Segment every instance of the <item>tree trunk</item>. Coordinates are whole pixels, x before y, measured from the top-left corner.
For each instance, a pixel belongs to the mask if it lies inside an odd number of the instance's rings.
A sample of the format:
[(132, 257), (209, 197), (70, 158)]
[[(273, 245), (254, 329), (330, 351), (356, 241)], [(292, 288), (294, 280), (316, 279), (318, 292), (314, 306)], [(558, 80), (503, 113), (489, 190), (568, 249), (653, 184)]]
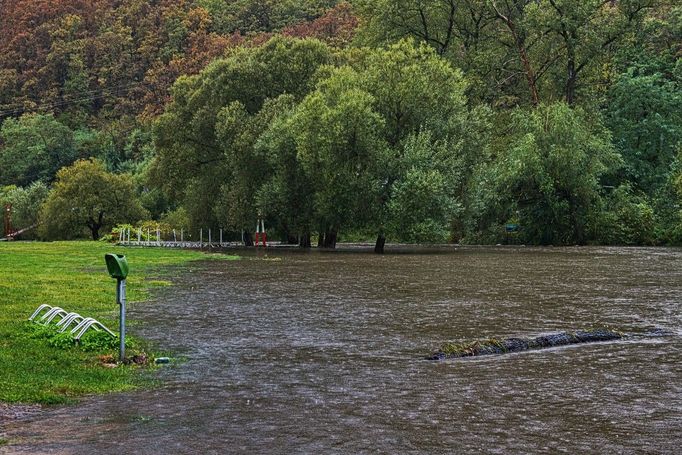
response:
[(323, 231), (320, 231), (318, 237), (318, 242), (317, 247), (319, 248), (323, 248), (325, 244), (325, 235)]
[(89, 217), (85, 224), (88, 226), (91, 231), (92, 239), (96, 241), (100, 239), (99, 231), (103, 224), (103, 220), (104, 212), (100, 211), (98, 214), (98, 218), (96, 222), (92, 217)]
[(305, 249), (311, 248), (311, 234), (308, 232), (301, 234), (300, 238), (298, 243), (300, 248), (307, 248)]
[(324, 243), (324, 247), (327, 248), (333, 249), (336, 247), (337, 239), (337, 229), (333, 228), (329, 228), (325, 233)]
[(506, 17), (498, 8), (494, 1), (491, 4), (493, 7), (498, 18), (502, 20), (507, 27), (514, 41), (520, 59), (529, 88), (531, 97), (531, 102), (534, 107), (537, 107), (539, 103), (539, 97), (537, 87), (537, 78), (525, 45), (525, 37), (517, 29), (516, 24), (510, 15)]
[(244, 237), (244, 246), (251, 247), (249, 246), (254, 246), (253, 240), (252, 236), (249, 231), (245, 231), (244, 234), (243, 239)]
[(567, 78), (566, 82), (565, 91), (566, 101), (569, 106), (573, 106), (575, 102), (575, 96), (577, 77), (577, 73), (575, 65), (575, 62), (573, 58), (569, 58), (567, 66)]
[(385, 234), (381, 233), (379, 233), (377, 238), (374, 249), (375, 254), (383, 254), (384, 252), (384, 248), (386, 240)]
[(94, 224), (90, 226), (89, 227), (91, 231), (92, 239), (96, 241), (97, 240), (100, 238), (99, 233), (100, 226), (96, 224)]

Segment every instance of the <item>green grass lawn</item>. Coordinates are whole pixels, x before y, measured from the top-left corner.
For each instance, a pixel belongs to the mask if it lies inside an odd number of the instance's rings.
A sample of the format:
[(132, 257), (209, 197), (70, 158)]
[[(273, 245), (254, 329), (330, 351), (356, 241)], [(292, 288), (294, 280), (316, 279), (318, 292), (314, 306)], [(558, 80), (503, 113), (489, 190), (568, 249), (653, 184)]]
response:
[(77, 347), (62, 349), (50, 346), (46, 339), (32, 337), (27, 319), (40, 304), (45, 303), (97, 319), (116, 332), (118, 328), (118, 306), (115, 301), (115, 281), (108, 276), (103, 255), (108, 252), (125, 253), (131, 268), (126, 285), (128, 302), (133, 305), (146, 299), (152, 287), (169, 285), (163, 277), (166, 267), (210, 257), (200, 252), (154, 248), (122, 248), (99, 242), (57, 242), (53, 243), (23, 242), (0, 242), (0, 401), (49, 404), (67, 402), (80, 395), (133, 389), (143, 383), (140, 367), (119, 365), (115, 368), (105, 368), (96, 357), (103, 352), (85, 352)]

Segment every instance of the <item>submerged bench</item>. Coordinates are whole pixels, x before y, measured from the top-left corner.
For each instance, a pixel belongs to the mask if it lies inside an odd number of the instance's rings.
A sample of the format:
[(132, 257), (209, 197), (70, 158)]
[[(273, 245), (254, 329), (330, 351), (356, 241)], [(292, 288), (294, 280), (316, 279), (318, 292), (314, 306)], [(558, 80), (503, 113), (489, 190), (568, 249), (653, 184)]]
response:
[(439, 350), (429, 356), (426, 360), (440, 360), (450, 358), (458, 358), (516, 352), (584, 343), (609, 341), (625, 338), (623, 333), (603, 328), (595, 330), (557, 333), (539, 336), (534, 338), (514, 338), (481, 340), (467, 343), (444, 343)]

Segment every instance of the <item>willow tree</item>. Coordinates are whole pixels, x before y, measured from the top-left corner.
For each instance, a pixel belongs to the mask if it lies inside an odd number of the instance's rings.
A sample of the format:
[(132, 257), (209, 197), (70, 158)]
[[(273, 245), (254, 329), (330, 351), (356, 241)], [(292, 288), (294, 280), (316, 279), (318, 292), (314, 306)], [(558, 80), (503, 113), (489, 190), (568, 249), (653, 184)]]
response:
[[(266, 101), (286, 93), (298, 100), (310, 91), (313, 77), (319, 66), (330, 61), (331, 53), (327, 45), (315, 40), (301, 40), (276, 37), (261, 46), (252, 48), (239, 48), (223, 59), (216, 60), (198, 75), (179, 78), (172, 89), (172, 100), (165, 113), (156, 121), (154, 130), (157, 153), (153, 174), (155, 182), (172, 196), (184, 202), (194, 226), (225, 224), (224, 210), (238, 212), (235, 205), (253, 204), (253, 192), (248, 185), (238, 194), (224, 190), (234, 183), (235, 176), (245, 177), (235, 166), (234, 158), (253, 142), (256, 136), (250, 139), (240, 133), (239, 138), (233, 137), (224, 124), (237, 121), (232, 127), (236, 132), (242, 128), (257, 134), (265, 127), (249, 128), (251, 117), (258, 114)], [(245, 215), (231, 222), (236, 229), (250, 230), (256, 221)]]
[[(294, 113), (291, 124), (298, 156), (308, 177), (313, 182), (316, 219), (323, 223), (325, 232), (333, 237), (340, 228), (369, 228), (377, 233), (375, 252), (382, 252), (390, 226), (398, 226), (390, 217), (406, 212), (397, 209), (396, 204), (406, 198), (392, 200), (398, 184), (404, 193), (406, 178), (413, 167), (408, 161), (405, 146), (410, 137), (429, 130), (429, 139), (446, 142), (444, 162), (451, 162), (450, 157), (465, 154), (465, 124), (469, 114), (465, 106), (465, 82), (461, 73), (429, 47), (406, 40), (384, 49), (364, 50), (354, 53), (349, 64), (336, 68), (327, 68), (315, 90), (303, 100)], [(456, 168), (437, 167), (434, 172), (454, 172)], [(439, 198), (443, 194), (426, 192), (428, 197)], [(442, 223), (448, 225), (451, 220), (443, 218)], [(443, 178), (443, 182), (451, 181), (449, 176)]]
[(473, 229), (482, 232), (488, 229), (499, 230), (500, 224), (512, 222), (521, 224), (521, 234), (525, 242), (537, 244), (581, 244), (590, 239), (590, 224), (599, 214), (603, 192), (601, 178), (621, 167), (621, 158), (611, 143), (611, 135), (597, 117), (579, 109), (573, 109), (564, 103), (541, 105), (536, 109), (516, 109), (509, 120), (513, 133), (498, 138), (494, 147), (495, 159), (489, 163), (482, 165), (471, 189), (477, 196), (473, 198), (472, 209), (478, 211), (479, 225)]

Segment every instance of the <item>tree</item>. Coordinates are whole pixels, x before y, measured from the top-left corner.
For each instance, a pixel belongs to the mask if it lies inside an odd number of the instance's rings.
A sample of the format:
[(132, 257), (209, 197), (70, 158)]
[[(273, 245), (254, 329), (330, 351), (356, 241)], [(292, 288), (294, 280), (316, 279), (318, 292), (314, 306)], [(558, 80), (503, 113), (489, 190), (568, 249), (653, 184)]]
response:
[(377, 208), (375, 202), (378, 198), (378, 168), (385, 160), (387, 145), (382, 136), (385, 126), (384, 119), (373, 109), (376, 99), (360, 87), (359, 75), (347, 66), (334, 72), (333, 76), (321, 82), (317, 90), (305, 98), (296, 111), (292, 120), (292, 127), (297, 149), (297, 156), (307, 177), (312, 184), (312, 194), (315, 220), (318, 224), (323, 246), (335, 248), (337, 235), (341, 227), (352, 227), (361, 225), (369, 219)]
[(18, 119), (9, 118), (1, 125), (0, 136), (3, 144), (0, 148), (0, 181), (4, 184), (13, 184), (24, 186), (36, 181), (49, 183), (53, 180), (56, 173), (61, 167), (70, 165), (78, 156), (74, 141), (73, 132), (51, 115), (37, 114), (26, 114)]
[(147, 216), (135, 194), (132, 179), (128, 176), (108, 173), (100, 161), (92, 159), (76, 161), (72, 166), (61, 169), (57, 174), (57, 179), (41, 211), (42, 233), (46, 238), (71, 238), (80, 236), (84, 228), (88, 229), (93, 240), (99, 239), (101, 230), (108, 230), (117, 224), (135, 222)]
[(474, 231), (496, 230), (504, 223), (513, 222), (521, 225), (524, 242), (540, 244), (583, 244), (589, 239), (589, 223), (594, 209), (600, 208), (602, 189), (600, 177), (609, 172), (613, 172), (621, 163), (621, 159), (611, 144), (609, 133), (596, 118), (579, 109), (572, 109), (563, 102), (549, 105), (541, 105), (535, 110), (516, 110), (511, 117), (510, 135), (500, 136), (495, 147), (496, 157), (491, 163), (482, 166), (473, 184), (476, 195), (472, 204), (479, 222)]
[(669, 78), (660, 72), (649, 73), (646, 68), (631, 68), (619, 77), (609, 92), (607, 115), (608, 124), (614, 134), (615, 143), (622, 154), (625, 162), (625, 178), (629, 180), (639, 189), (651, 195), (666, 182), (677, 151), (682, 144), (682, 79)]
[[(471, 145), (465, 137), (477, 135), (477, 122), (471, 122), (466, 107), (465, 91), (467, 83), (461, 72), (439, 56), (431, 47), (406, 39), (384, 50), (376, 50), (370, 53), (362, 66), (360, 84), (375, 98), (374, 109), (383, 121), (382, 139), (387, 145), (385, 152), (377, 156), (380, 160), (374, 167), (377, 171), (375, 182), (378, 193), (374, 203), (369, 225), (377, 231), (376, 252), (381, 253), (389, 230), (398, 226), (406, 227), (406, 220), (396, 220), (396, 216), (409, 213), (396, 208), (403, 206), (406, 201), (400, 198), (392, 200), (394, 196), (405, 195), (409, 185), (440, 182), (448, 187), (445, 192), (421, 193), (430, 197), (430, 201), (422, 200), (424, 208), (438, 206), (444, 209), (433, 211), (433, 218), (448, 226), (453, 219), (447, 219), (454, 213), (447, 208), (456, 205), (455, 198), (461, 198), (462, 194), (457, 191), (462, 186), (456, 184), (454, 175), (463, 170), (456, 166), (456, 162), (468, 161), (464, 157), (475, 152), (466, 146)], [(416, 150), (423, 146), (432, 149), (433, 154), (422, 154), (423, 163), (418, 163)], [(407, 238), (406, 233), (393, 230), (391, 234), (400, 239)], [(437, 155), (441, 161), (428, 159)], [(422, 171), (428, 171), (428, 178), (424, 178)]]
[[(0, 207), (4, 208), (5, 204), (12, 204), (12, 224), (15, 230), (22, 229), (37, 225), (40, 209), (48, 194), (48, 188), (43, 182), (36, 182), (24, 188), (13, 186), (6, 187), (0, 189)], [(34, 236), (33, 231), (22, 234), (21, 238), (26, 239)]]
[[(332, 57), (329, 47), (319, 41), (276, 37), (259, 47), (236, 49), (228, 58), (216, 60), (197, 76), (179, 78), (173, 89), (173, 101), (155, 123), (154, 134), (157, 153), (153, 168), (154, 180), (173, 197), (192, 204), (185, 204), (193, 224), (227, 224), (238, 230), (250, 231), (256, 220), (254, 210), (244, 212), (244, 206), (253, 206), (254, 182), (246, 173), (234, 172), (254, 166), (258, 170), (263, 162), (250, 160), (257, 137), (266, 129), (269, 117), (258, 114), (268, 99), (273, 100), (286, 92), (297, 102), (311, 90), (315, 73), (320, 66), (330, 62)], [(238, 216), (226, 220), (224, 216), (239, 207)]]
[(434, 140), (430, 130), (424, 130), (409, 137), (405, 143), (400, 176), (393, 185), (391, 198), (388, 205), (388, 220), (387, 225), (391, 234), (401, 241), (421, 243), (446, 242), (450, 239), (452, 222), (461, 214), (461, 203), (464, 195), (459, 191), (465, 178), (461, 168), (462, 155), (460, 149), (444, 139)]
[[(602, 0), (544, 0), (529, 4), (528, 9), (529, 20), (538, 34), (547, 36), (544, 45), (539, 46), (537, 55), (541, 55), (550, 49), (556, 57), (555, 74), (555, 84), (562, 89), (565, 102), (571, 106), (575, 104), (579, 86), (579, 75), (599, 66), (605, 56), (612, 56), (628, 35), (636, 31), (644, 16), (645, 11), (654, 6), (656, 0), (626, 0), (622, 1)], [(557, 44), (552, 43), (553, 39), (559, 40)]]

